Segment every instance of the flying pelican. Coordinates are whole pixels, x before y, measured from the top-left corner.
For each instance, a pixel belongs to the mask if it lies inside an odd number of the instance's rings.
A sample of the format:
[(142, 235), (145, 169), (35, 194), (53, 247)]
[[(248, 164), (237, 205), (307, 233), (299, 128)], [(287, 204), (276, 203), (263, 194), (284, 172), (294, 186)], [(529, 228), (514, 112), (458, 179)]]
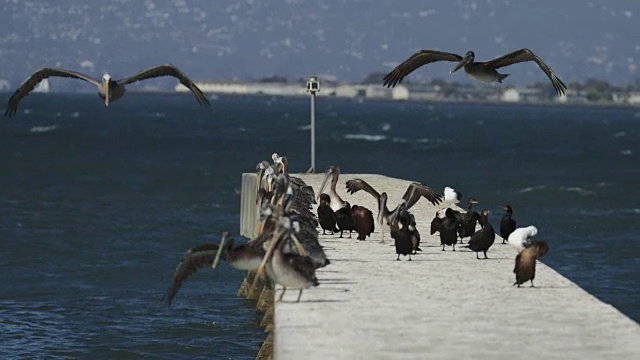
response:
[(483, 62), (474, 62), (475, 56), (474, 51), (468, 51), (464, 58), (457, 54), (431, 50), (420, 50), (399, 65), (384, 77), (384, 82), (383, 86), (393, 87), (402, 81), (403, 78), (421, 66), (434, 62), (441, 61), (445, 61), (458, 62), (457, 66), (449, 72), (452, 74), (463, 67), (468, 76), (474, 79), (485, 82), (500, 82), (510, 74), (501, 74), (496, 71), (497, 69), (518, 63), (532, 61), (536, 62), (540, 68), (550, 79), (558, 95), (563, 95), (567, 89), (565, 85), (541, 59), (528, 49), (521, 49), (489, 61)]
[(9, 100), (4, 116), (9, 117), (17, 112), (19, 102), (31, 92), (39, 82), (45, 79), (53, 76), (79, 79), (91, 83), (97, 87), (99, 97), (104, 100), (106, 106), (122, 97), (125, 92), (125, 85), (131, 84), (139, 81), (157, 77), (170, 76), (177, 78), (181, 83), (192, 91), (196, 97), (197, 101), (203, 106), (208, 106), (209, 102), (200, 89), (185, 75), (176, 67), (170, 64), (166, 64), (157, 66), (147, 69), (127, 78), (113, 81), (108, 73), (104, 74), (101, 80), (97, 80), (84, 74), (64, 69), (48, 68), (42, 68), (33, 73), (15, 92)]

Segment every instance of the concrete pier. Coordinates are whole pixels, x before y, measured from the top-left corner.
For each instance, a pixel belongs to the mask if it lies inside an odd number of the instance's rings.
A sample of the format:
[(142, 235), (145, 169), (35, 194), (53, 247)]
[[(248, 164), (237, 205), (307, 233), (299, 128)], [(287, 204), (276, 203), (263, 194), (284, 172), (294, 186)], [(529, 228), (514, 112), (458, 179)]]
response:
[[(476, 260), (476, 254), (458, 245), (455, 253), (448, 247), (442, 252), (438, 235), (429, 235), (430, 222), (439, 206), (433, 206), (423, 199), (412, 208), (422, 239), (422, 251), (409, 262), (406, 258), (396, 261), (395, 248), (387, 230), (385, 244), (380, 243), (380, 228), (365, 241), (341, 239), (336, 235), (320, 235), (320, 241), (332, 264), (317, 271), (320, 286), (304, 291), (300, 303), (295, 303), (297, 291), (286, 292), (283, 302), (274, 303), (273, 320), (273, 359), (563, 359), (609, 359), (640, 358), (640, 326), (613, 307), (602, 302), (542, 263), (537, 264), (535, 288), (511, 286), (515, 279), (513, 272), (516, 251), (508, 245), (502, 245), (499, 235), (488, 253), (489, 260)], [(340, 196), (351, 203), (365, 206), (377, 214), (375, 200), (367, 193), (347, 194), (344, 185), (346, 180), (358, 177), (365, 180), (379, 191), (388, 192), (390, 206), (397, 204), (410, 182), (378, 175), (341, 174), (338, 186)], [(317, 191), (324, 175), (294, 175), (300, 177)], [(502, 214), (491, 213), (490, 221), (496, 228)], [(547, 239), (552, 253), (554, 249), (554, 239)], [(426, 179), (412, 179), (429, 185)], [(279, 297), (281, 289), (277, 287), (274, 296)], [(484, 207), (480, 198), (477, 211)]]

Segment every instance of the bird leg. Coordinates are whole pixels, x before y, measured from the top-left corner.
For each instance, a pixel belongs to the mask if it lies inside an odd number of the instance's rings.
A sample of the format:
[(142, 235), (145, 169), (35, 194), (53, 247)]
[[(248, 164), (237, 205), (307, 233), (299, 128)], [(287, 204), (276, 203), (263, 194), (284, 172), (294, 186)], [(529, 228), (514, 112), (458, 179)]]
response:
[(339, 238), (343, 238), (343, 230), (340, 230), (340, 234)]
[(477, 259), (480, 259), (478, 255), (478, 252), (476, 252), (476, 255)]
[(534, 288), (535, 287), (533, 282), (533, 278), (531, 281), (531, 287)]
[(353, 231), (349, 230), (349, 239), (353, 238), (352, 237), (352, 232)]
[(443, 243), (442, 247), (442, 251), (445, 251), (445, 246)]
[(281, 294), (278, 300), (280, 302), (281, 302), (284, 294), (286, 290), (286, 286), (285, 288), (284, 286)]
[(398, 253), (397, 258), (396, 260), (399, 261), (399, 259), (400, 253), (399, 255)]
[(408, 255), (409, 257), (408, 261), (411, 261), (411, 255), (410, 254)]
[(487, 259), (488, 259), (486, 252), (487, 251), (483, 251), (484, 253), (484, 258)]
[(453, 246), (453, 250), (455, 253), (455, 244), (451, 245)]
[(323, 235), (327, 234), (325, 233), (325, 229), (323, 229), (323, 231), (322, 235)]
[(299, 291), (299, 294), (296, 302), (300, 302), (301, 295), (303, 290), (301, 288)]
[(384, 225), (385, 224), (381, 225), (381, 239), (380, 243), (385, 243), (384, 236), (385, 234)]

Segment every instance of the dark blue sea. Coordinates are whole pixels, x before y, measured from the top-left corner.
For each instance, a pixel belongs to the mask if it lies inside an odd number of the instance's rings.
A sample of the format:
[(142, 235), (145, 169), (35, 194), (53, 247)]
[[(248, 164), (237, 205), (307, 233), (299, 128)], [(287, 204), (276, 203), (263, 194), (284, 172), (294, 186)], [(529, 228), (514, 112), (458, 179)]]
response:
[[(0, 120), (0, 358), (254, 358), (266, 334), (258, 326), (261, 317), (249, 302), (235, 295), (245, 275), (226, 265), (196, 273), (183, 287), (171, 308), (159, 302), (185, 249), (206, 242), (218, 241), (223, 229), (238, 233), (241, 172), (253, 172), (257, 163), (275, 152), (288, 157), (293, 171), (305, 171), (309, 166), (309, 98), (218, 97), (205, 110), (189, 95), (130, 94), (106, 108), (96, 95), (33, 94), (23, 100), (17, 116)], [(437, 189), (451, 186), (480, 201), (478, 207), (492, 210), (492, 220), (497, 227), (503, 202), (511, 204), (519, 225), (535, 224), (552, 248), (543, 261), (602, 300), (611, 304), (636, 321), (640, 321), (640, 160), (640, 108), (611, 107), (540, 106), (335, 100), (319, 98), (317, 104), (317, 165), (321, 170), (334, 163), (345, 173), (377, 173), (418, 181)], [(6, 104), (9, 94), (0, 94), (0, 104)]]

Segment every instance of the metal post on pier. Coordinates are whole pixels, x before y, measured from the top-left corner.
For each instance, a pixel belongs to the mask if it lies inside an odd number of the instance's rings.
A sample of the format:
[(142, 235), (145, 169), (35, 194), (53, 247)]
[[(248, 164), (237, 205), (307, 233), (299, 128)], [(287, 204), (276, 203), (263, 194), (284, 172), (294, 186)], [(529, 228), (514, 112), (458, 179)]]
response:
[(311, 76), (307, 82), (307, 92), (311, 93), (310, 106), (310, 122), (311, 144), (311, 165), (307, 173), (315, 173), (315, 103), (316, 93), (320, 90), (319, 86), (319, 82), (317, 76)]

